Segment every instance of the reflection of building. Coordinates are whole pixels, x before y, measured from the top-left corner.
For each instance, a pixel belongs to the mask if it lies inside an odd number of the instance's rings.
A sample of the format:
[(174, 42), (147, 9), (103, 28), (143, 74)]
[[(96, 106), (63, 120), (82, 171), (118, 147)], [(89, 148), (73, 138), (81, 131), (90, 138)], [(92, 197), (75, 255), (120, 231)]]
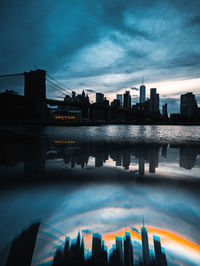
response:
[(159, 158), (159, 154), (160, 146), (154, 145), (156, 146), (152, 146), (152, 150), (149, 153), (149, 173), (155, 173), (155, 168), (159, 167), (158, 166)]
[(131, 240), (131, 236), (129, 232), (126, 232), (126, 235), (124, 241), (124, 266), (133, 266), (133, 248)]
[(123, 166), (125, 170), (128, 170), (130, 165), (130, 152), (128, 151), (124, 151), (123, 154)]
[(196, 115), (197, 115), (198, 109), (197, 103), (195, 97), (196, 96), (192, 94), (194, 93), (189, 92), (183, 95), (181, 95), (180, 112), (180, 114), (184, 116), (189, 117)]
[(144, 175), (145, 171), (145, 163), (143, 158), (139, 158), (139, 175), (142, 176)]
[(19, 236), (15, 238), (12, 242), (11, 248), (8, 256), (6, 265), (9, 266), (15, 266), (19, 265), (22, 266), (31, 265), (33, 254), (35, 247), (38, 232), (40, 224), (41, 223), (36, 223), (31, 225), (28, 229), (24, 230)]
[(194, 152), (194, 147), (188, 146), (182, 146), (181, 148), (180, 146), (179, 153), (179, 166), (184, 168), (187, 169), (192, 169), (194, 167), (197, 154), (198, 153)]
[(163, 157), (167, 157), (167, 150), (168, 144), (162, 144), (162, 151), (161, 152)]
[(92, 257), (93, 265), (95, 265), (99, 264), (99, 262), (101, 259), (101, 243), (102, 245), (101, 239), (101, 235), (96, 233), (97, 234), (93, 234), (92, 247)]
[(143, 256), (143, 260), (144, 266), (148, 266), (150, 263), (150, 256), (149, 249), (148, 236), (147, 229), (144, 227), (142, 227), (141, 232), (142, 238), (142, 242)]
[(156, 265), (160, 266), (164, 266), (168, 265), (166, 263), (166, 259), (165, 255), (162, 251), (161, 245), (160, 238), (156, 236), (153, 236), (154, 243), (155, 257), (155, 261)]
[(120, 261), (119, 265), (123, 265), (123, 259), (124, 261), (123, 252), (123, 248), (122, 237), (117, 236), (116, 239), (116, 254), (118, 258), (119, 263)]

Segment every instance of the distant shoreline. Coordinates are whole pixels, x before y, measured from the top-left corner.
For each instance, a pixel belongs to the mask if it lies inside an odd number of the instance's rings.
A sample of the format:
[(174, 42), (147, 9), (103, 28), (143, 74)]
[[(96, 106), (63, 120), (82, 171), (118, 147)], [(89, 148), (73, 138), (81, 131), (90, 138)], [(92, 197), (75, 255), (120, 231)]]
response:
[(67, 126), (73, 127), (88, 126), (93, 126), (112, 125), (145, 125), (143, 126), (147, 125), (170, 126), (200, 126), (200, 122), (182, 122), (156, 123), (147, 122), (143, 123), (122, 122), (97, 122), (93, 121), (87, 122), (82, 121), (84, 122), (61, 123), (63, 122), (56, 123), (52, 122), (50, 123), (39, 121), (2, 121), (1, 120), (0, 125), (3, 126), (7, 125), (12, 126), (22, 125), (27, 126), (59, 126), (57, 127), (62, 126), (60, 127)]

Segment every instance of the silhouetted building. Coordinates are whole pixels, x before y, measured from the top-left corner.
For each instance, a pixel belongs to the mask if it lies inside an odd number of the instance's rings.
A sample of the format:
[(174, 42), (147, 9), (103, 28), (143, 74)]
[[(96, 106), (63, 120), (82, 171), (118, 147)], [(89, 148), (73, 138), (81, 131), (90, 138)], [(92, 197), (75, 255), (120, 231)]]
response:
[(96, 93), (96, 103), (99, 104), (103, 104), (104, 102), (104, 94), (100, 93)]
[(145, 85), (142, 84), (140, 87), (140, 103), (146, 102), (145, 101), (146, 93), (146, 89)]
[(167, 152), (168, 144), (162, 144), (162, 148), (161, 153), (163, 157), (167, 157)]
[(166, 118), (168, 118), (167, 104), (166, 102), (162, 107), (162, 116)]
[(35, 246), (37, 236), (40, 224), (41, 223), (36, 223), (31, 225), (28, 229), (24, 230), (19, 236), (20, 237), (15, 238), (12, 242), (11, 250), (10, 250), (7, 261), (6, 266), (26, 266), (31, 265), (31, 263)]
[(120, 101), (118, 99), (114, 99), (111, 103), (111, 107), (116, 108), (120, 108)]
[(131, 99), (130, 92), (128, 91), (126, 91), (124, 95), (123, 108), (126, 109), (130, 109), (131, 107)]
[(128, 170), (130, 165), (130, 151), (124, 151), (123, 154), (123, 166), (125, 170)]
[(159, 109), (159, 95), (160, 94), (156, 93), (156, 88), (151, 88), (150, 93), (150, 100), (149, 111), (154, 113), (158, 113), (160, 112)]
[(149, 111), (149, 102), (150, 102), (148, 99), (147, 101), (140, 103), (135, 103), (137, 104), (132, 106), (132, 110), (136, 112), (142, 112), (147, 114)]
[(63, 266), (64, 262), (64, 257), (63, 253), (61, 249), (57, 249), (56, 253), (54, 257), (52, 266)]
[(106, 99), (108, 98), (104, 97), (104, 99), (103, 103), (105, 106), (109, 106), (109, 100)]
[(96, 233), (94, 235), (93, 233), (92, 248), (92, 259), (93, 265), (100, 265), (101, 257), (101, 235)]
[(131, 241), (131, 236), (129, 232), (126, 232), (126, 235), (124, 241), (124, 266), (132, 266), (134, 265), (133, 260), (133, 247)]
[(123, 252), (123, 248), (122, 237), (117, 236), (116, 239), (116, 256), (119, 263), (118, 264), (122, 266), (123, 264), (124, 259)]
[(180, 147), (179, 152), (179, 166), (184, 168), (187, 169), (192, 169), (194, 167), (197, 154), (194, 150), (194, 147), (192, 147), (188, 145), (189, 146), (184, 146)]
[(116, 99), (120, 101), (120, 107), (122, 107), (123, 103), (123, 99), (122, 94), (117, 94), (116, 97)]
[(154, 245), (155, 255), (155, 265), (158, 266), (166, 266), (165, 254), (162, 253), (162, 251), (160, 239), (158, 236), (153, 236)]
[(74, 91), (72, 91), (72, 102), (75, 103), (76, 97), (76, 92)]
[(144, 159), (140, 157), (139, 160), (139, 174), (140, 176), (144, 176), (145, 170), (145, 164)]
[(181, 95), (180, 112), (181, 115), (186, 117), (190, 117), (194, 116), (198, 114), (198, 108), (197, 103), (195, 97), (192, 92), (189, 92), (183, 95)]
[(142, 240), (142, 244), (143, 256), (143, 260), (144, 266), (150, 265), (150, 256), (149, 249), (148, 236), (147, 229), (144, 227), (143, 226), (141, 230)]

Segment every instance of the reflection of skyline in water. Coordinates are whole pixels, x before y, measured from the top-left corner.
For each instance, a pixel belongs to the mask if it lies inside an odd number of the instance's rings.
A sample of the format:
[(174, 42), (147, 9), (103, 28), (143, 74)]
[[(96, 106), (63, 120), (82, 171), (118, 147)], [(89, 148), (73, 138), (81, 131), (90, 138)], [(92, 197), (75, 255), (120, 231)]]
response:
[(68, 172), (79, 167), (84, 170), (83, 174), (89, 175), (89, 170), (96, 168), (97, 172), (101, 168), (110, 167), (120, 170), (132, 171), (132, 176), (144, 176), (158, 174), (169, 176), (173, 173), (173, 175), (198, 177), (198, 171), (200, 167), (200, 144), (190, 144), (146, 143), (121, 143), (101, 141), (102, 142), (95, 142), (87, 141), (83, 142), (73, 139), (43, 136), (39, 137), (33, 136), (27, 136), (27, 139), (23, 140), (20, 135), (10, 136), (4, 139), (2, 144), (3, 148), (0, 157), (0, 168), (5, 176), (13, 176), (13, 172), (17, 175), (22, 177), (22, 171), (25, 176), (33, 177), (36, 179), (46, 175), (50, 177), (55, 170), (57, 176), (63, 175), (64, 171)]
[[(148, 233), (148, 241), (149, 249), (151, 256), (154, 256), (154, 240), (158, 235), (162, 243), (163, 249), (162, 249), (165, 253), (164, 249), (165, 245), (168, 247), (169, 265), (174, 264), (175, 262), (180, 264), (180, 261), (190, 261), (191, 257), (197, 262), (199, 261), (200, 257), (200, 246), (190, 241), (182, 236), (170, 231), (165, 230), (158, 228), (144, 226)], [(132, 240), (134, 259), (136, 266), (141, 261), (141, 257), (145, 257), (142, 253), (142, 238), (141, 231), (145, 229), (139, 225), (134, 228), (123, 228), (118, 231), (106, 233), (101, 236), (101, 238), (105, 247), (108, 248), (108, 254), (112, 254), (112, 250), (116, 248), (116, 240), (120, 238), (123, 240), (126, 233), (129, 233)], [(81, 233), (82, 239), (84, 239), (84, 246), (86, 258), (91, 255), (93, 240), (93, 233), (89, 230), (82, 230)], [(57, 245), (54, 248), (54, 252), (41, 261), (42, 263), (47, 262), (53, 261), (54, 256), (56, 249), (61, 250), (63, 245), (60, 245), (60, 241), (56, 241)], [(178, 249), (179, 257), (183, 257), (179, 261), (174, 260), (172, 253)], [(66, 236), (63, 235), (60, 239), (64, 244)], [(68, 235), (67, 239), (69, 242), (70, 238)], [(72, 244), (74, 241), (72, 238)]]
[[(170, 142), (156, 126), (157, 135), (163, 141), (143, 142), (134, 137), (132, 142), (130, 136), (130, 127), (126, 131), (124, 126), (120, 130), (120, 135), (124, 131), (118, 142), (114, 135), (113, 130), (110, 126), (107, 133), (103, 127), (102, 138), (95, 139), (95, 134), (99, 134), (99, 128), (84, 129), (88, 132), (78, 129), (62, 128), (60, 132), (58, 128), (32, 131), (4, 135), (0, 140), (1, 151), (0, 158), (0, 170), (3, 174), (1, 178), (9, 182), (1, 189), (0, 212), (4, 214), (1, 218), (1, 236), (2, 242), (0, 248), (5, 247), (15, 235), (32, 222), (39, 219), (44, 224), (48, 224), (49, 228), (42, 227), (37, 243), (33, 266), (51, 257), (60, 241), (53, 239), (49, 235), (55, 235), (56, 230), (64, 233), (65, 236), (57, 235), (59, 239), (63, 240), (67, 234), (73, 239), (77, 236), (77, 232), (84, 230), (89, 233), (84, 235), (90, 242), (92, 233), (99, 232), (111, 248), (114, 235), (136, 227), (140, 231), (143, 216), (149, 232), (149, 237), (154, 234), (159, 236), (166, 250), (167, 258), (172, 265), (198, 265), (200, 251), (199, 224), (200, 219), (199, 170), (200, 166), (199, 143), (190, 143)], [(150, 127), (144, 127), (146, 135), (147, 131), (150, 137), (154, 134)], [(61, 180), (66, 180), (69, 182), (48, 182), (52, 176), (52, 181)], [(25, 183), (18, 183), (23, 176)], [(109, 131), (110, 136), (105, 139), (104, 137)], [(50, 227), (55, 229), (52, 233)], [(41, 179), (44, 183), (38, 183)], [(196, 126), (193, 131), (197, 132)], [(100, 184), (98, 180), (103, 180)], [(126, 182), (117, 182), (122, 180)], [(29, 183), (30, 179), (33, 183)]]

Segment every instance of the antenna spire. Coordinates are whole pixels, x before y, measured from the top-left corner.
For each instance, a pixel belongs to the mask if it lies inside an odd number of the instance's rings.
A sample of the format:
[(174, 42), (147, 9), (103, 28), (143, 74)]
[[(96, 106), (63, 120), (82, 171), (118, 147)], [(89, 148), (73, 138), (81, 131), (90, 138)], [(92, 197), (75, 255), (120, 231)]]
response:
[(142, 217), (143, 221), (143, 228), (144, 226), (144, 217)]
[(144, 79), (142, 75), (142, 86), (144, 83)]

